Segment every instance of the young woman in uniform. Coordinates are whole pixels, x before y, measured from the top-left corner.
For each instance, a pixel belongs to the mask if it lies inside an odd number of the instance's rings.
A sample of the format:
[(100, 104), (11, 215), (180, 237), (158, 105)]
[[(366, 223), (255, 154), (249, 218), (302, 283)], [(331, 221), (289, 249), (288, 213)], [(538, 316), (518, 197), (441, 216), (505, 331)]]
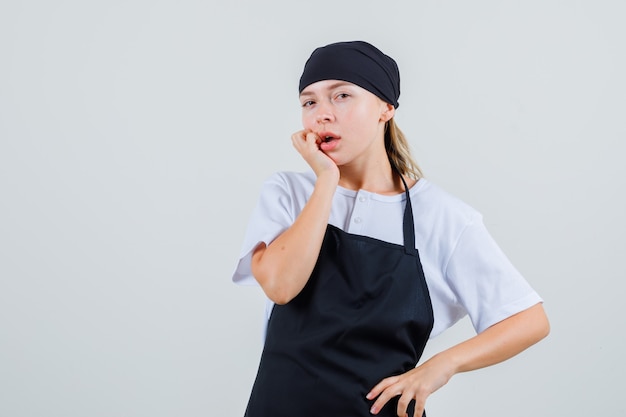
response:
[[(394, 121), (400, 93), (399, 71), (395, 61), (367, 42), (340, 42), (316, 49), (306, 63), (299, 85), (303, 129), (293, 134), (292, 144), (312, 169), (306, 173), (280, 172), (265, 181), (258, 204), (252, 216), (233, 281), (259, 284), (271, 302), (264, 350), (245, 416), (249, 417), (300, 417), (422, 416), (428, 396), (448, 382), (454, 374), (488, 366), (508, 359), (545, 337), (550, 329), (539, 296), (509, 262), (484, 227), (479, 213), (425, 179), (410, 156), (407, 142)], [(427, 340), (448, 328), (468, 313), (478, 335), (440, 353), (417, 366)]]

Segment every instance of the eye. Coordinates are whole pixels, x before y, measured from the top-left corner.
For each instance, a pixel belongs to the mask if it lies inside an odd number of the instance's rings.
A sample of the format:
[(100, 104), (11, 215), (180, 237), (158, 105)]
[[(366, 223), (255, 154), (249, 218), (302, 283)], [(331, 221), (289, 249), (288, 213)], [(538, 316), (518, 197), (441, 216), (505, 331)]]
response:
[(302, 103), (302, 107), (310, 107), (314, 104), (316, 103), (312, 100), (307, 100)]
[(347, 93), (341, 93), (337, 94), (336, 98), (339, 99), (344, 99), (349, 97), (350, 95)]

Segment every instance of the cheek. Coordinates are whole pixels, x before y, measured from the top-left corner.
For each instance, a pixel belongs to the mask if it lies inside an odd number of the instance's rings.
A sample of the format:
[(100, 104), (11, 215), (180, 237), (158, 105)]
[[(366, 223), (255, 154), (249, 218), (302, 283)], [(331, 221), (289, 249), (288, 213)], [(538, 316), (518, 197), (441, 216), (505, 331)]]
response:
[(308, 129), (310, 129), (310, 125), (311, 126), (307, 118), (306, 117), (302, 117), (302, 124), (303, 128)]
[(302, 113), (301, 120), (303, 128), (306, 129), (312, 130), (315, 124), (315, 121), (313, 117), (309, 114)]
[(380, 119), (380, 114), (374, 109), (370, 106), (363, 106), (353, 110), (350, 116), (353, 120), (357, 120), (359, 122), (356, 125), (358, 129), (366, 131), (374, 128), (377, 126)]

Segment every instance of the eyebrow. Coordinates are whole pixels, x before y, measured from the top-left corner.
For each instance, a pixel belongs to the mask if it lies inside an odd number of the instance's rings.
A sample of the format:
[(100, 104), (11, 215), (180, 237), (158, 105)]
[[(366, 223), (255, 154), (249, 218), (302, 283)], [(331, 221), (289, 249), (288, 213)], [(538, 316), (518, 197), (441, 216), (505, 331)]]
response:
[[(342, 81), (340, 80), (334, 83), (333, 83), (327, 87), (328, 90), (332, 90), (338, 88), (338, 87), (354, 85), (351, 83), (346, 81)], [(308, 96), (312, 96), (316, 93), (303, 91), (304, 92), (300, 93), (299, 97)]]

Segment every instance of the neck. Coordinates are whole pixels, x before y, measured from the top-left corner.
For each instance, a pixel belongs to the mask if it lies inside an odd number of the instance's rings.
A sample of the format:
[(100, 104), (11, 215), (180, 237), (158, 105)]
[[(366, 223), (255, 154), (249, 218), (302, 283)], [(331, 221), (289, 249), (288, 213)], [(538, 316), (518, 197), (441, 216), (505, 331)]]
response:
[[(352, 190), (364, 190), (384, 195), (393, 195), (405, 192), (404, 186), (398, 173), (393, 170), (387, 158), (377, 163), (367, 164), (367, 166), (355, 166), (354, 164), (346, 165), (340, 167), (340, 176), (339, 185), (344, 188)], [(415, 181), (405, 177), (408, 186), (411, 187)]]

